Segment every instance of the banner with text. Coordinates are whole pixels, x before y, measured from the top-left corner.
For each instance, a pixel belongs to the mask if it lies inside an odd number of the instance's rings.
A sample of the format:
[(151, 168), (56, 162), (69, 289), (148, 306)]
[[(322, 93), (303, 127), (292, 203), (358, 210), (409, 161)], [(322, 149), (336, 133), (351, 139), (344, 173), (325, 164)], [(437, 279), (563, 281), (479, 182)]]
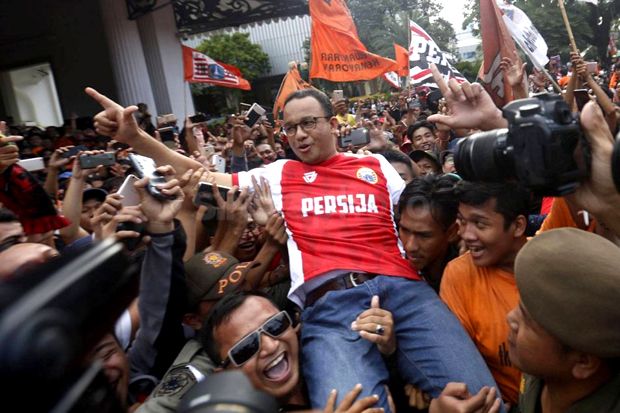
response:
[(411, 34), (411, 42), (409, 47), (410, 73), (411, 80), (413, 84), (434, 84), (430, 67), (431, 62), (435, 64), (440, 72), (446, 79), (455, 78), (460, 84), (466, 80), (461, 73), (456, 70), (448, 60), (447, 54), (441, 51), (439, 47), (431, 37), (417, 24), (410, 20), (409, 22)]
[(398, 67), (396, 61), (370, 53), (359, 39), (353, 20), (344, 0), (309, 0), (309, 7), (312, 20), (311, 33), (311, 48), (312, 56), (310, 72), (310, 78), (321, 78), (336, 82), (341, 82), (363, 80), (371, 80), (391, 71), (396, 71)]

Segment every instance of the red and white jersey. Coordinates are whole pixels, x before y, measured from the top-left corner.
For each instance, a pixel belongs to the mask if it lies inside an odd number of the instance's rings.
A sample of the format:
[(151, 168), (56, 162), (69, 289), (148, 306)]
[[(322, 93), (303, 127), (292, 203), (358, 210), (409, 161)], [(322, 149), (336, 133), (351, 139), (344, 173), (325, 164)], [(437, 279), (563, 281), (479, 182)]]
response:
[(404, 252), (400, 246), (393, 215), (393, 206), (397, 203), (405, 184), (393, 167), (380, 155), (364, 156), (338, 154), (321, 164), (311, 165), (291, 160), (280, 160), (261, 168), (233, 175), (233, 183), (241, 187), (252, 186), (252, 175), (260, 182), (259, 177), (265, 177), (269, 182), (275, 206), (285, 219), (289, 238), (288, 246), (292, 283), (289, 297), (303, 284), (318, 277), (340, 271), (355, 271), (406, 277), (412, 279), (421, 279), (404, 257)]

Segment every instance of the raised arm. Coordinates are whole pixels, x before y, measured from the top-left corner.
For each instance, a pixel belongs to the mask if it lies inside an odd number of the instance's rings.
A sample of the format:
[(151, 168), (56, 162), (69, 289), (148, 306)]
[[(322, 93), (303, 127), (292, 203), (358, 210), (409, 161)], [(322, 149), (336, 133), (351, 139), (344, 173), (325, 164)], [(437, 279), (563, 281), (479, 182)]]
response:
[[(91, 88), (86, 88), (85, 92), (102, 106), (103, 110), (94, 117), (96, 130), (100, 135), (109, 136), (118, 141), (129, 145), (140, 154), (154, 159), (157, 165), (171, 165), (180, 176), (189, 169), (195, 170), (203, 166), (198, 162), (169, 149), (162, 143), (154, 139), (139, 127), (132, 113), (138, 110), (137, 106), (129, 106), (125, 108)], [(228, 186), (232, 185), (232, 176), (225, 174), (213, 173), (217, 183)]]

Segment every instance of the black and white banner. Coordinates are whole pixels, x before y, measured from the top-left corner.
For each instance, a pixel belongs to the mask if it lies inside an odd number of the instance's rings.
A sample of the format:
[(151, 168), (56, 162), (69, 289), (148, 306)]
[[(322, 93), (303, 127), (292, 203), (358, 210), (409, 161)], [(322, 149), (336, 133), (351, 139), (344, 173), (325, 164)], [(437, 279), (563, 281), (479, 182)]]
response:
[(431, 62), (435, 64), (442, 75), (447, 79), (454, 78), (460, 83), (466, 80), (451, 64), (448, 60), (446, 53), (442, 52), (433, 39), (417, 24), (410, 20), (411, 43), (409, 47), (410, 59), (410, 75), (412, 84), (434, 84), (430, 67)]

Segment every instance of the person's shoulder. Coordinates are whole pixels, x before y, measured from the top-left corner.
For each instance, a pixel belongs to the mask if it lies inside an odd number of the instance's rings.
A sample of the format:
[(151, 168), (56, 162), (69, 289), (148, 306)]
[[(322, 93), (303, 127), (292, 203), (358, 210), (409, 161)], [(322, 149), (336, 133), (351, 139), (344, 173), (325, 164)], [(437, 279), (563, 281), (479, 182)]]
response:
[(442, 281), (442, 287), (447, 284), (464, 285), (471, 285), (471, 283), (479, 273), (479, 268), (474, 265), (470, 252), (465, 253), (449, 261), (444, 270)]

